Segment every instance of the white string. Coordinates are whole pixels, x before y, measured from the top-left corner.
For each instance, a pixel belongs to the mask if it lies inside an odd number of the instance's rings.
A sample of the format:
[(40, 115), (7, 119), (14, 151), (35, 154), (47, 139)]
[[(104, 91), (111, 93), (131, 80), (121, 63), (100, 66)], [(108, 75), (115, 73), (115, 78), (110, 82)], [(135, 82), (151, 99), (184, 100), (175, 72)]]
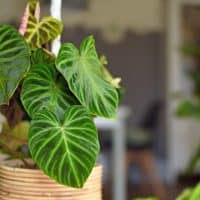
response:
[[(51, 0), (51, 5), (50, 9), (51, 15), (52, 16), (60, 20), (62, 20), (61, 17), (62, 19), (61, 15), (62, 7), (62, 0)], [(52, 52), (56, 55), (57, 55), (61, 45), (61, 36), (58, 36), (52, 43)]]

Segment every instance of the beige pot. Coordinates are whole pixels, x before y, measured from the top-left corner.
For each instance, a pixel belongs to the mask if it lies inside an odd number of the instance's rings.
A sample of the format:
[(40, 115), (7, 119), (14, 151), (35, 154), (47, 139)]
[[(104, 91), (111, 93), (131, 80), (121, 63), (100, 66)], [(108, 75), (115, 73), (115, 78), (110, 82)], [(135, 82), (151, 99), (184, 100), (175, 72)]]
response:
[(39, 170), (26, 169), (20, 168), (11, 167), (11, 166), (0, 165), (0, 199), (3, 200), (102, 200), (102, 166), (99, 165), (95, 166), (90, 176), (82, 189), (77, 189), (63, 186), (55, 182), (45, 175)]

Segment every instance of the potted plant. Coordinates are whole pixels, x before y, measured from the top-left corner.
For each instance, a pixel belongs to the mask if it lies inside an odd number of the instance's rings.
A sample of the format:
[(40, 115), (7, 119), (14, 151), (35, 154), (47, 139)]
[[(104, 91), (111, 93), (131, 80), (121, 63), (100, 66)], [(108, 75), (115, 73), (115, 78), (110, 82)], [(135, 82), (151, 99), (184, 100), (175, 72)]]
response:
[[(96, 164), (97, 157), (99, 152), (99, 145), (97, 129), (92, 118), (98, 116), (109, 118), (114, 118), (117, 112), (119, 97), (118, 92), (119, 84), (118, 86), (119, 79), (113, 79), (111, 75), (105, 67), (105, 59), (98, 56), (95, 46), (95, 41), (93, 36), (86, 37), (78, 48), (72, 43), (63, 43), (57, 57), (50, 52), (48, 48), (49, 42), (56, 38), (62, 31), (62, 23), (58, 20), (51, 17), (45, 17), (40, 20), (39, 1), (30, 1), (27, 6), (22, 21), (19, 32), (12, 27), (7, 25), (0, 25), (0, 99), (1, 111), (7, 119), (7, 123), (4, 127), (0, 137), (0, 141), (1, 151), (10, 155), (9, 159), (16, 158), (22, 160), (23, 164), (10, 166), (9, 162), (2, 162), (0, 169), (0, 193), (1, 199), (82, 199), (101, 199), (101, 177), (102, 167)], [(21, 122), (25, 112), (29, 116), (30, 122)], [(24, 133), (17, 132), (22, 129)]]

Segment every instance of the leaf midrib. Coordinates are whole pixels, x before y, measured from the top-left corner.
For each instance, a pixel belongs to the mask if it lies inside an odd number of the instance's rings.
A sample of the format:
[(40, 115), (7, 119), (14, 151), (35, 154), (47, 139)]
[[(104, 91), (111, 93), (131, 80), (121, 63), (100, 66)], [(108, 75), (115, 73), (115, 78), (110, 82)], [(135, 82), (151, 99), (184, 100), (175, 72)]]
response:
[(71, 152), (69, 150), (68, 144), (65, 132), (64, 131), (63, 129), (61, 136), (63, 139), (65, 146), (66, 151), (68, 156), (68, 158), (71, 164), (72, 171), (76, 179), (77, 185), (80, 186), (81, 185), (78, 178), (77, 173), (76, 173), (73, 161), (71, 157)]

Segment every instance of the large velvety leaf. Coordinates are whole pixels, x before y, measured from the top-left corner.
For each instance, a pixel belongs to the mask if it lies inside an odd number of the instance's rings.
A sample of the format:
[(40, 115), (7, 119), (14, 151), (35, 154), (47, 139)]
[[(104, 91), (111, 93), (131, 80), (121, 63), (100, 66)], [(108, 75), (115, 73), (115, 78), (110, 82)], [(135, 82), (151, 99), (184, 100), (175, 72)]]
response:
[[(47, 65), (41, 64), (43, 65), (37, 65), (33, 66), (28, 75), (24, 81), (22, 86), (21, 99), (22, 102), (25, 108), (29, 115), (33, 118), (33, 117), (38, 111), (39, 110), (45, 107), (49, 107), (55, 111), (57, 113), (64, 110), (70, 105), (79, 104), (79, 103), (69, 90), (66, 82), (62, 77), (58, 77), (55, 67), (52, 65)], [(55, 109), (60, 109), (58, 110)]]
[(37, 49), (32, 53), (31, 58), (31, 64), (32, 66), (40, 64), (53, 64), (55, 61), (55, 57), (54, 59), (53, 55), (48, 54), (44, 49), (40, 48)]
[(95, 46), (95, 42), (92, 36), (88, 36), (82, 43), (80, 47), (80, 52), (73, 44), (69, 43), (63, 45), (56, 60), (56, 67), (61, 73), (67, 81), (70, 89), (82, 104), (94, 115), (106, 117), (110, 118), (115, 116), (118, 105), (118, 95), (115, 89), (111, 84), (106, 81), (102, 75), (101, 68), (100, 69), (101, 64), (96, 52)]
[(85, 182), (90, 174), (93, 167), (94, 167), (99, 150), (98, 137), (96, 128), (91, 116), (85, 108), (81, 106), (71, 106), (65, 113), (63, 119), (59, 119), (55, 114), (47, 110), (42, 110), (36, 114), (34, 118), (31, 123), (29, 131), (29, 147), (33, 158), (37, 164), (46, 174), (60, 183), (66, 185), (74, 187), (82, 187)]
[(10, 99), (14, 93), (21, 79), (22, 79), (29, 69), (30, 65), (30, 53), (29, 48), (26, 42), (22, 36), (13, 28), (9, 26), (5, 25), (0, 25), (0, 105), (3, 104), (8, 104)]

